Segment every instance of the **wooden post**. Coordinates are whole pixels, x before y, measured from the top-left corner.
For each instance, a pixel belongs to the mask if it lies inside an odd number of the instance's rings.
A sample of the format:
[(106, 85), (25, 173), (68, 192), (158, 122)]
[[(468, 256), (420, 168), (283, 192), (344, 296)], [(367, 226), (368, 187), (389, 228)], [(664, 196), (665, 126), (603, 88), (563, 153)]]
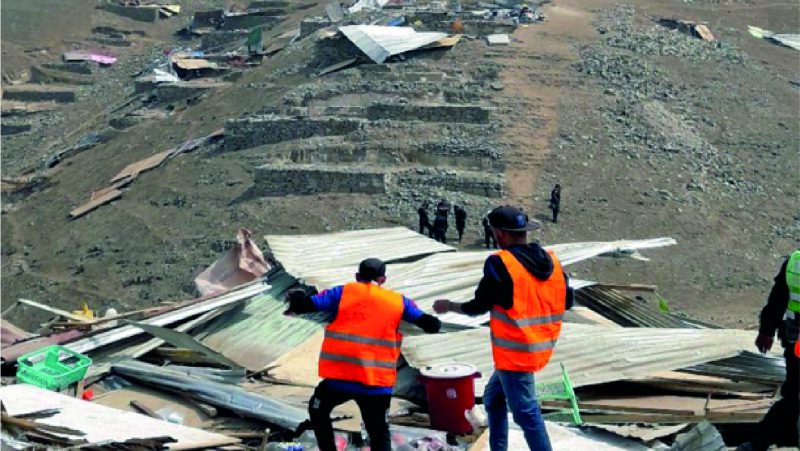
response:
[(267, 428), (264, 431), (263, 437), (260, 447), (259, 445), (258, 451), (266, 451), (269, 441), (270, 430), (271, 429)]

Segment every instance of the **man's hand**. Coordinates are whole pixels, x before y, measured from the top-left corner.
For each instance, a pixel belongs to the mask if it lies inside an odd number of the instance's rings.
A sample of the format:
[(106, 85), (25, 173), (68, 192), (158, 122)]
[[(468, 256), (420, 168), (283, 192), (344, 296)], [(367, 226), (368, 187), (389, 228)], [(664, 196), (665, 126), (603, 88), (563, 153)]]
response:
[(447, 313), (453, 310), (452, 307), (452, 302), (446, 299), (440, 299), (435, 301), (433, 307), (434, 311), (438, 314), (442, 314)]
[(757, 348), (762, 354), (766, 354), (771, 348), (774, 342), (773, 336), (764, 335), (760, 333), (755, 340), (755, 344)]

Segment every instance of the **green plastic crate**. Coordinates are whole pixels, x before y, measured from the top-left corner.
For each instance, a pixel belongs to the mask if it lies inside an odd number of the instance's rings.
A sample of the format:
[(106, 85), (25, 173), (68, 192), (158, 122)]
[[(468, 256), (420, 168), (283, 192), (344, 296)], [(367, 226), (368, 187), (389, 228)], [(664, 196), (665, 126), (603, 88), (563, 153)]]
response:
[(556, 422), (571, 423), (578, 425), (583, 423), (581, 418), (576, 396), (571, 381), (565, 368), (562, 362), (561, 366), (562, 372), (562, 376), (561, 380), (541, 383), (536, 382), (536, 393), (538, 401), (556, 400), (569, 401), (571, 406), (569, 409), (560, 409), (553, 412), (543, 414), (544, 419)]
[(67, 387), (83, 379), (92, 362), (90, 358), (61, 346), (53, 345), (24, 355), (17, 360), (18, 364), (17, 377), (18, 381), (33, 385), (44, 389), (56, 391)]

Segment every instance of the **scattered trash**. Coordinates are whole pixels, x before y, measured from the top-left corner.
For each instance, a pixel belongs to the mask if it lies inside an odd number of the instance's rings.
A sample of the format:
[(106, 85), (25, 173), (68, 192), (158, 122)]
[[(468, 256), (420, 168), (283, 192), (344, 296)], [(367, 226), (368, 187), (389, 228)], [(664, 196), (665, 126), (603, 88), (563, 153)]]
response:
[(339, 63), (334, 64), (321, 69), (317, 75), (319, 77), (335, 72), (345, 69), (354, 65), (358, 60), (357, 58), (351, 58), (353, 59), (348, 59)]
[(34, 385), (43, 389), (56, 391), (65, 388), (82, 380), (92, 362), (90, 358), (60, 346), (53, 345), (23, 356), (18, 359), (18, 368), (16, 376), (19, 381)]
[(117, 61), (117, 57), (97, 53), (81, 51), (69, 51), (63, 53), (63, 58), (66, 62), (89, 61), (96, 62), (101, 65), (113, 65)]
[(127, 166), (110, 180), (112, 184), (91, 194), (89, 202), (70, 211), (70, 219), (76, 219), (103, 205), (107, 204), (121, 197), (122, 193), (121, 189), (133, 182), (140, 173), (148, 171), (158, 167), (168, 160), (182, 153), (191, 151), (204, 144), (212, 141), (222, 136), (225, 130), (221, 129), (203, 137), (189, 140), (176, 147), (131, 164)]
[(749, 33), (753, 36), (760, 39), (767, 39), (782, 45), (796, 50), (800, 50), (800, 34), (777, 34), (771, 31), (752, 26), (748, 26)]
[(351, 13), (355, 13), (360, 11), (364, 9), (380, 9), (384, 7), (388, 2), (388, 0), (358, 0), (347, 10)]
[[(54, 440), (60, 438), (71, 444), (101, 443), (110, 448), (116, 448), (113, 444), (133, 439), (159, 438), (168, 437), (173, 447), (185, 449), (213, 447), (239, 443), (237, 439), (220, 434), (174, 424), (135, 413), (124, 411), (85, 401), (25, 384), (18, 384), (0, 387), (0, 397), (9, 416), (17, 416), (49, 409), (58, 410), (55, 415), (29, 422), (35, 430), (50, 431)], [(8, 419), (4, 413), (3, 424)]]
[(510, 39), (509, 35), (505, 34), (492, 34), (485, 37), (489, 46), (501, 45), (510, 45)]
[(206, 296), (217, 294), (256, 279), (269, 270), (271, 266), (264, 257), (257, 245), (252, 239), (252, 235), (249, 230), (240, 228), (236, 234), (237, 245), (196, 277), (194, 283), (201, 295)]
[(706, 24), (674, 18), (661, 18), (656, 22), (661, 25), (670, 29), (677, 30), (683, 33), (703, 40), (709, 42), (714, 42), (715, 38)]

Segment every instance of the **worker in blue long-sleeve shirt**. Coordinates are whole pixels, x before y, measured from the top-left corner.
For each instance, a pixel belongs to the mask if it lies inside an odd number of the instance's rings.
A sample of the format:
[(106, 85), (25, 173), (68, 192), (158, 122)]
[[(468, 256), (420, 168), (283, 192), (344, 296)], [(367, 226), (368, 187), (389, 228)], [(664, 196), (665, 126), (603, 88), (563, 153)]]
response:
[(317, 387), (309, 403), (310, 420), (321, 451), (336, 450), (330, 414), (335, 407), (354, 399), (360, 410), (370, 441), (371, 449), (377, 451), (391, 450), (388, 424), (386, 420), (396, 376), (396, 368), (402, 337), (399, 331), (400, 320), (414, 324), (428, 333), (437, 333), (442, 325), (438, 319), (421, 311), (412, 300), (381, 286), (386, 280), (386, 264), (380, 260), (372, 258), (362, 261), (355, 276), (356, 282), (331, 288), (313, 296), (302, 290), (293, 290), (288, 294), (289, 307), (286, 313), (330, 312), (335, 317), (326, 329), (319, 362), (319, 376), (324, 379)]

